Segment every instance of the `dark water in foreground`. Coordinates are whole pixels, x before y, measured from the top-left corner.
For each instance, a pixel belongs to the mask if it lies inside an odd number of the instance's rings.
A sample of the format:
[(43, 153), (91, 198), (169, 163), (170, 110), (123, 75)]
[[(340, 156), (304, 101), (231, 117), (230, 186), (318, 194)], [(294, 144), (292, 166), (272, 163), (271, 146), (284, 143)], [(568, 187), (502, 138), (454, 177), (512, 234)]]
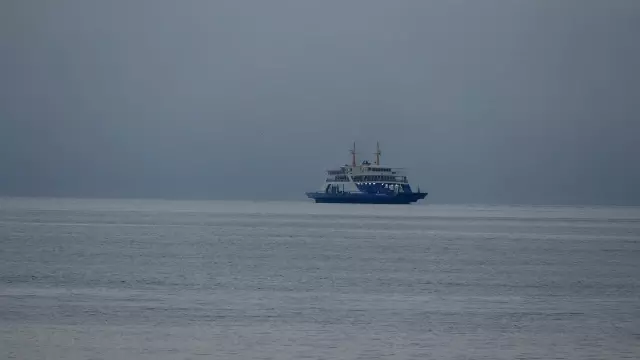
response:
[(0, 199), (0, 359), (520, 359), (640, 359), (640, 208), (507, 207), (414, 205), (408, 206), (328, 205), (304, 203), (197, 202)]

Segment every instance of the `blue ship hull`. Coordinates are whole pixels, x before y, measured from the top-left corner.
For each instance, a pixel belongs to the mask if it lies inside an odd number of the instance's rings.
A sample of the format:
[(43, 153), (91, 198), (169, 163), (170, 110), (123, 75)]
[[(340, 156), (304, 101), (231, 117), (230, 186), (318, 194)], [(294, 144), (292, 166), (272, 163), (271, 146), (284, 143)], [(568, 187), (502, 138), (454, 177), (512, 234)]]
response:
[(391, 195), (385, 194), (350, 193), (335, 193), (313, 192), (307, 192), (306, 194), (309, 198), (314, 199), (316, 203), (341, 203), (364, 204), (409, 204), (425, 198), (427, 193), (416, 192), (406, 193), (400, 193)]

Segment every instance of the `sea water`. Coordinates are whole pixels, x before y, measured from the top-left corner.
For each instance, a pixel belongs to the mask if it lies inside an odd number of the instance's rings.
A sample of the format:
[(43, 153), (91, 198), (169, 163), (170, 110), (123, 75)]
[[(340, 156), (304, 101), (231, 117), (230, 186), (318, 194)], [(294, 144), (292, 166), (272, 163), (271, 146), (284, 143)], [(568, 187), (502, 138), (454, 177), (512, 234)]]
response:
[(640, 207), (554, 207), (462, 205), (336, 205), (305, 202), (243, 202), (203, 201), (31, 199), (0, 198), (0, 359), (496, 359), (640, 359)]

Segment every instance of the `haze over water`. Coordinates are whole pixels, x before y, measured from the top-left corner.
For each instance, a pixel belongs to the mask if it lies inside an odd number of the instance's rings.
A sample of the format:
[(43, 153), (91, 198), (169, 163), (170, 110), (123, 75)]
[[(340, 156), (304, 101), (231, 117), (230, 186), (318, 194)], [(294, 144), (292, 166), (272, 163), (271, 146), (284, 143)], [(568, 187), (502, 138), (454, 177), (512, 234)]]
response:
[[(640, 205), (640, 101), (640, 0), (491, 1), (267, 1), (83, 0), (33, 1), (7, 0), (0, 2), (0, 358), (33, 359), (569, 359), (640, 359), (640, 207), (432, 205), (436, 203), (483, 203)], [(408, 168), (411, 185), (430, 193), (425, 203), (412, 206), (317, 205), (307, 202), (76, 200), (70, 198), (116, 198), (299, 200), (322, 184), (324, 171), (349, 161), (347, 150), (356, 141), (359, 161), (370, 160), (379, 139), (384, 166)]]
[(430, 203), (499, 203), (640, 205), (640, 172), (637, 156), (640, 151), (640, 41), (640, 0), (507, 1), (503, 0), (430, 1), (370, 0), (353, 1), (229, 0), (202, 1), (136, 0), (28, 2), (7, 0), (0, 4), (0, 195), (117, 198), (299, 200), (322, 184), (325, 170), (350, 161), (348, 150), (357, 142), (358, 160), (372, 160), (376, 141), (381, 141), (383, 165), (409, 168), (412, 184), (430, 192)]
[(0, 198), (0, 358), (26, 359), (508, 359), (638, 359), (640, 351), (640, 207), (571, 207), (415, 205), (411, 206), (326, 205), (303, 202), (203, 202)]

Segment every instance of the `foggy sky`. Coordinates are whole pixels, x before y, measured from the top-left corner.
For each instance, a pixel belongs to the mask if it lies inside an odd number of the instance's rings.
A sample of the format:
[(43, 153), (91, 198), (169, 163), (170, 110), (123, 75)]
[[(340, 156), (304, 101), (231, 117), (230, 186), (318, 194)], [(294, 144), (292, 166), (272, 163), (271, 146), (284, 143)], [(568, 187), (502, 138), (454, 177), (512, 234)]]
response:
[(361, 159), (372, 159), (376, 140), (382, 142), (382, 164), (409, 168), (411, 182), (430, 192), (427, 202), (472, 203), (593, 204), (640, 204), (640, 2), (636, 0), (494, 1), (338, 1), (80, 0), (32, 1), (10, 0), (0, 2), (0, 195), (21, 196), (142, 197), (209, 199), (303, 199), (305, 191), (319, 189), (326, 169), (349, 162), (349, 147), (356, 140)]

